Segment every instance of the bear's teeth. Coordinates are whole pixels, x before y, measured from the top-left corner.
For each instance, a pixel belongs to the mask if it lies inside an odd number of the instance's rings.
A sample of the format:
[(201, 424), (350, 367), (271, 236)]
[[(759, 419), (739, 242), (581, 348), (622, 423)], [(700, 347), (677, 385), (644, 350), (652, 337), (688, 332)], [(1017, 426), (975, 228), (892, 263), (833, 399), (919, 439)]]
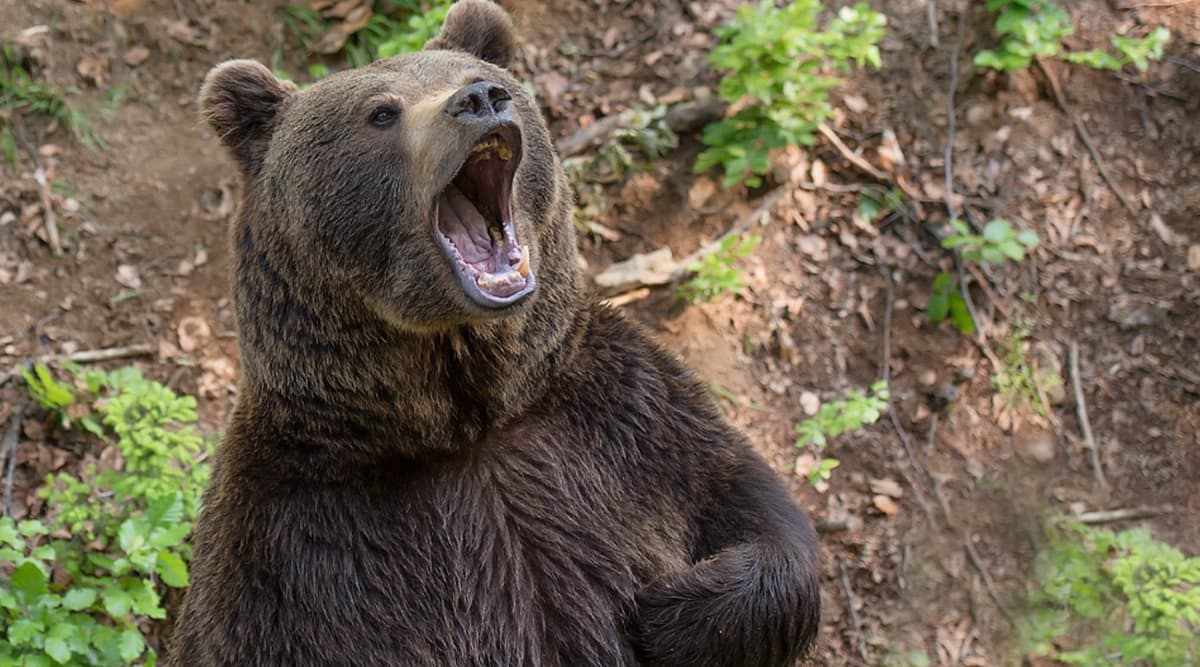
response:
[(516, 272), (523, 277), (528, 277), (529, 271), (529, 248), (527, 245), (522, 247), (521, 260), (516, 268)]

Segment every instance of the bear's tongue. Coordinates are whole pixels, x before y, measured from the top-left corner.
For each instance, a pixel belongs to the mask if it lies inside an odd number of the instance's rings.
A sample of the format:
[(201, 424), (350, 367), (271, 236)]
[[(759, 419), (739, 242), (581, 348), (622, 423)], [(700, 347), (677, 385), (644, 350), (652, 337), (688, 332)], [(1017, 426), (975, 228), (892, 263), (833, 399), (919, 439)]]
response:
[(455, 184), (449, 184), (440, 196), (438, 203), (438, 230), (449, 241), (450, 251), (480, 288), (498, 297), (512, 296), (526, 285), (526, 276), (522, 274), (521, 269), (526, 259), (513, 234), (511, 227), (502, 223), (489, 223), (471, 200)]

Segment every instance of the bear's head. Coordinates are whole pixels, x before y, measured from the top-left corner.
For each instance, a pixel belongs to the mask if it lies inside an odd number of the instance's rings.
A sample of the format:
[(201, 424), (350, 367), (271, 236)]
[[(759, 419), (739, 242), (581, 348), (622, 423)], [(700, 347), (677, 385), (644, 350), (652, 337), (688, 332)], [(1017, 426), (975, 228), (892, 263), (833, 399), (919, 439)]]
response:
[(209, 74), (201, 92), (202, 114), (237, 162), (245, 188), (238, 232), (272, 253), (273, 270), (301, 277), (294, 289), (322, 291), (367, 308), (400, 329), (412, 333), (433, 333), (464, 325), (481, 326), (519, 313), (528, 318), (538, 300), (562, 303), (572, 300), (576, 285), (573, 226), (570, 222), (570, 194), (538, 107), (519, 81), (505, 69), (517, 50), (510, 19), (498, 6), (484, 0), (463, 0), (452, 7), (441, 32), (423, 51), (382, 60), (367, 67), (336, 73), (301, 91), (256, 61), (236, 60), (217, 65)]

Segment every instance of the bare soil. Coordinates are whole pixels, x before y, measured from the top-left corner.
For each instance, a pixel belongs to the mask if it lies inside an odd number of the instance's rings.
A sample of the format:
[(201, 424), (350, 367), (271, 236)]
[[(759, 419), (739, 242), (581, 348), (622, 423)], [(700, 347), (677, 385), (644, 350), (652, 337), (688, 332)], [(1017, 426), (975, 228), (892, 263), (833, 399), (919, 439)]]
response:
[[(934, 0), (933, 24), (923, 0), (872, 1), (890, 17), (881, 70), (856, 73), (836, 95), (836, 133), (909, 195), (909, 208), (873, 225), (853, 222), (862, 188), (878, 184), (827, 141), (779, 156), (774, 174), (761, 191), (721, 190), (713, 176), (692, 174), (699, 139), (687, 135), (670, 155), (604, 186), (611, 204), (598, 221), (618, 234), (616, 241), (582, 233), (579, 244), (591, 275), (630, 255), (668, 247), (680, 258), (713, 239), (755, 208), (767, 190), (785, 188), (764, 223), (751, 225), (764, 242), (743, 264), (750, 286), (705, 305), (683, 306), (663, 287), (623, 306), (717, 389), (718, 399), (824, 528), (826, 626), (813, 665), (886, 664), (891, 656), (919, 649), (940, 665), (1019, 664), (1023, 659), (1001, 607), (1014, 610), (1029, 579), (1041, 516), (1132, 507), (1165, 510), (1143, 521), (1158, 538), (1200, 554), (1200, 207), (1200, 4), (1066, 1), (1079, 29), (1069, 44), (1082, 48), (1104, 45), (1108, 36), (1166, 24), (1174, 34), (1167, 59), (1143, 74), (1101, 72), (1054, 62), (1006, 75), (971, 68), (971, 55), (993, 43), (982, 2), (959, 23), (960, 2)], [(223, 0), (34, 0), (0, 4), (0, 37), (29, 54), (37, 79), (77, 90), (67, 98), (90, 121), (105, 146), (89, 149), (45, 122), (17, 118), (22, 164), (0, 172), (0, 424), (28, 398), (16, 377), (22, 363), (94, 349), (148, 344), (152, 353), (106, 363), (134, 363), (173, 389), (199, 395), (205, 428), (219, 432), (236, 386), (237, 354), (229, 299), (227, 226), (237, 197), (232, 167), (196, 116), (195, 95), (207, 69), (228, 57), (253, 57), (301, 71), (303, 54), (285, 36), (278, 3)], [(718, 78), (703, 60), (736, 2), (509, 1), (526, 43), (515, 69), (535, 85), (558, 138), (628, 108), (711, 96)], [(983, 343), (927, 321), (923, 310), (934, 274), (953, 266), (931, 231), (946, 223), (944, 176), (952, 61), (957, 45), (959, 77), (954, 89), (953, 203), (976, 225), (998, 217), (1038, 231), (1042, 242), (1027, 262), (981, 273), (972, 294), (986, 337)], [(835, 439), (828, 453), (842, 462), (820, 491), (797, 474), (793, 429), (813, 397), (830, 400), (884, 377), (886, 364), (896, 418)], [(32, 407), (17, 447), (12, 513), (21, 518), (43, 511), (33, 492), (47, 473), (79, 463)], [(1009, 407), (992, 386), (997, 363), (1018, 328), (1028, 330), (1029, 360), (1064, 379), (1063, 388), (1045, 387), (1049, 417), (1024, 400)], [(1073, 384), (1080, 386), (1107, 486), (1098, 483), (1082, 433)], [(65, 251), (55, 257), (48, 244), (47, 212), (53, 213)], [(1073, 124), (1085, 128), (1112, 182), (1108, 183)], [(1071, 344), (1080, 350), (1077, 379), (1068, 364)], [(49, 212), (34, 171), (47, 174)]]

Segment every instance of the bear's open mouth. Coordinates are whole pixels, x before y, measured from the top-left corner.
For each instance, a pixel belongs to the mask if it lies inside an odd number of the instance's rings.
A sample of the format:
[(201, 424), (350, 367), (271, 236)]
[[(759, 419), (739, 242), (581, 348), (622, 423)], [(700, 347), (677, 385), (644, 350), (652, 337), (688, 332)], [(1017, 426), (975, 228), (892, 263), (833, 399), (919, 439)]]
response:
[(512, 215), (512, 181), (521, 156), (520, 137), (515, 125), (503, 125), (473, 145), (457, 175), (439, 195), (435, 203), (436, 234), (468, 296), (481, 307), (498, 308), (515, 303), (533, 291), (535, 280), (530, 266), (529, 249), (519, 243)]

